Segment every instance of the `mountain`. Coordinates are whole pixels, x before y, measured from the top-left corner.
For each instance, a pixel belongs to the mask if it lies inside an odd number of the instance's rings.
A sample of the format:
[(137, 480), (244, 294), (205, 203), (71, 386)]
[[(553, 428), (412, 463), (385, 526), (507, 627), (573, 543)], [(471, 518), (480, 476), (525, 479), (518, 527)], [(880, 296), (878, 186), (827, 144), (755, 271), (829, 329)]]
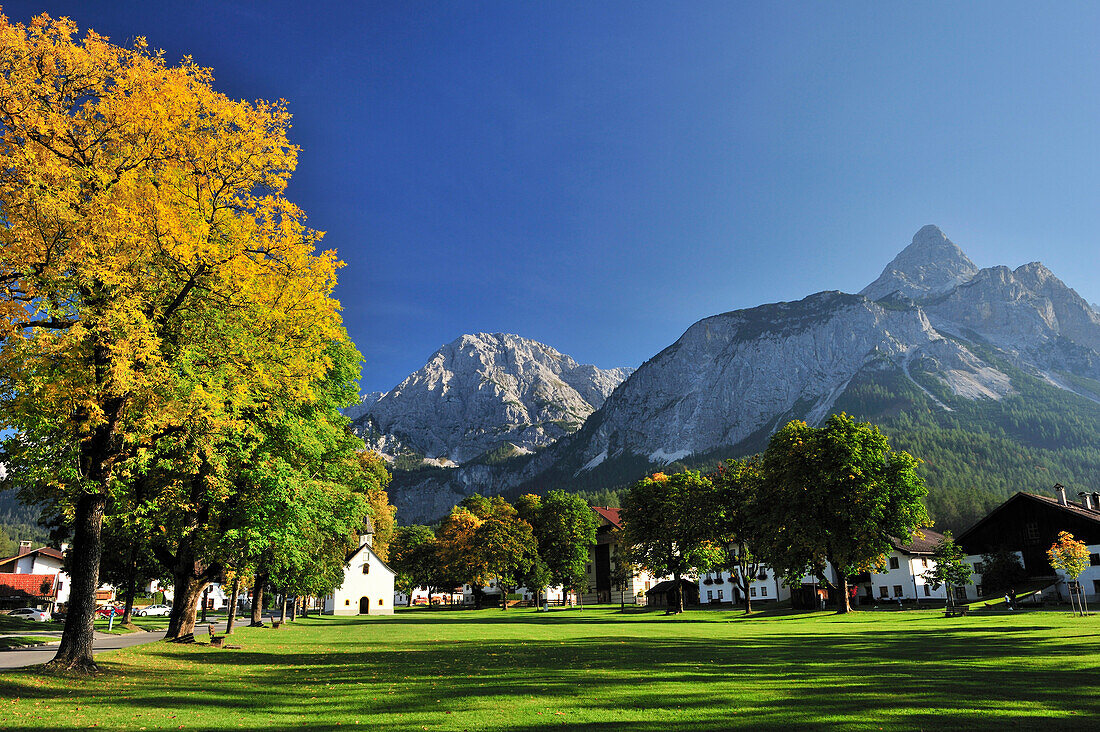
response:
[(360, 403), (346, 410), (355, 430), (374, 448), (403, 468), (418, 468), (427, 465), (454, 467), (471, 462), (490, 462), (540, 449), (577, 430), (586, 419), (631, 372), (631, 368), (602, 369), (582, 364), (544, 344), (514, 335), (480, 333), (463, 336), (437, 350), (425, 365), (388, 392), (365, 395)]
[(704, 318), (630, 375), (576, 431), (534, 454), (498, 463), (417, 475), (413, 481), (395, 481), (402, 518), (435, 519), (470, 491), (516, 493), (562, 487), (588, 491), (620, 487), (663, 465), (711, 467), (723, 458), (759, 452), (775, 429), (793, 418), (818, 423), (837, 410), (879, 423), (896, 447), (920, 456), (929, 491), (928, 506), (939, 527), (959, 530), (1015, 490), (1046, 491), (1056, 481), (1081, 491), (1100, 488), (1094, 465), (1100, 464), (1100, 313), (1041, 264), (980, 269), (934, 225), (922, 228), (874, 282), (857, 294), (821, 292), (796, 302), (776, 303)]

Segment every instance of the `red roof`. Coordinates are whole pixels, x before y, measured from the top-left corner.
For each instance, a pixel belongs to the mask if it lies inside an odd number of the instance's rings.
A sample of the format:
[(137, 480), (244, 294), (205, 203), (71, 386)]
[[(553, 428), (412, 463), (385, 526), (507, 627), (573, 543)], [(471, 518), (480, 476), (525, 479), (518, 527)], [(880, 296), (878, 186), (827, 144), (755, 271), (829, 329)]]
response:
[(54, 585), (55, 575), (41, 574), (28, 574), (0, 573), (0, 597), (32, 597), (39, 598), (52, 597), (54, 593)]
[(603, 507), (593, 506), (592, 509), (599, 515), (605, 519), (614, 526), (618, 528), (622, 526), (619, 508)]

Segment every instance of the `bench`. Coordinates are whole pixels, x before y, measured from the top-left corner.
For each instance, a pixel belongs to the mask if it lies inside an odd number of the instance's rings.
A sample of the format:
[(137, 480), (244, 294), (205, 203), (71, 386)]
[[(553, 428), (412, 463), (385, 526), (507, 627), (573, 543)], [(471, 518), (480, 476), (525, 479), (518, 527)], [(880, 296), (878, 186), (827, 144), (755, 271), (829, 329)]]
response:
[(967, 615), (968, 609), (970, 609), (966, 606), (957, 606), (959, 607), (949, 608), (945, 610), (945, 617), (958, 617)]

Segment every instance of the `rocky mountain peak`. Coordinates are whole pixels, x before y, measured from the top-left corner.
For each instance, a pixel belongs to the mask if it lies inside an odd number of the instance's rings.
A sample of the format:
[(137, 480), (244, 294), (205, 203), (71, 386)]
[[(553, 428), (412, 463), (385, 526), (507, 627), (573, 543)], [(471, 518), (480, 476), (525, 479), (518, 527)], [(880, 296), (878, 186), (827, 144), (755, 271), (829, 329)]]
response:
[(928, 225), (921, 228), (914, 236), (911, 243), (894, 258), (875, 281), (859, 293), (873, 300), (882, 299), (892, 295), (905, 297), (914, 300), (940, 295), (969, 280), (980, 270), (936, 225)]
[(404, 456), (443, 465), (460, 464), (490, 454), (499, 455), (528, 452), (547, 445), (579, 428), (585, 420), (633, 370), (629, 369), (605, 369), (579, 364), (572, 358), (543, 343), (506, 333), (465, 334), (437, 350), (424, 365), (384, 395), (367, 397), (347, 413), (370, 447), (392, 458)]

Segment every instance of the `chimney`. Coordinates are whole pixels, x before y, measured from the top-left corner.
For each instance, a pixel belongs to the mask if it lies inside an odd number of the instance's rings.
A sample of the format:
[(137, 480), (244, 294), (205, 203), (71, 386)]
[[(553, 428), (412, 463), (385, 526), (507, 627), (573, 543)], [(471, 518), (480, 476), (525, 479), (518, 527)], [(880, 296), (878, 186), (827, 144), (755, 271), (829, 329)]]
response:
[(1092, 510), (1094, 506), (1093, 507), (1092, 494), (1083, 491), (1078, 494), (1081, 500), (1082, 505), (1087, 509)]
[(21, 540), (19, 543), (18, 557), (24, 555), (31, 551), (32, 543), (30, 540)]
[(1058, 503), (1063, 506), (1067, 506), (1068, 504), (1065, 491), (1065, 487), (1060, 484), (1055, 484), (1054, 489), (1057, 493)]

